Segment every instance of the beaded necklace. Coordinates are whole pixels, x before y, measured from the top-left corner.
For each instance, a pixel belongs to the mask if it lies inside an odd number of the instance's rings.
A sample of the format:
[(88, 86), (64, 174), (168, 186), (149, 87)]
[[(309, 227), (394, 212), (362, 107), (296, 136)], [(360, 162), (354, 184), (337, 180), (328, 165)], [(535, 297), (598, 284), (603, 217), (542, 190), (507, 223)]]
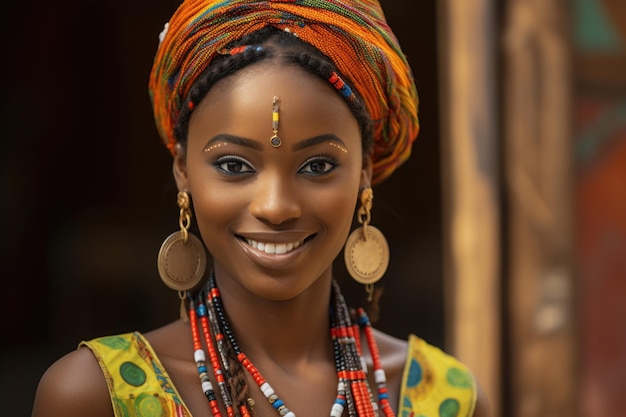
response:
[[(345, 409), (348, 417), (377, 417), (381, 411), (385, 417), (395, 417), (389, 402), (385, 373), (381, 365), (380, 357), (369, 319), (363, 309), (358, 309), (356, 313), (356, 323), (352, 323), (352, 316), (337, 283), (333, 280), (332, 303), (330, 310), (330, 330), (338, 379), (337, 394), (330, 411), (330, 417), (341, 417)], [(214, 276), (212, 272), (206, 286), (194, 296), (189, 294), (189, 318), (194, 348), (194, 360), (197, 366), (202, 389), (208, 400), (213, 417), (222, 417), (218, 402), (218, 395), (208, 375), (207, 356), (202, 344), (201, 334), (205, 342), (209, 360), (217, 386), (217, 390), (222, 401), (228, 417), (236, 417), (236, 409), (241, 417), (251, 417), (252, 400), (233, 399), (228, 384), (232, 376), (229, 361), (229, 346), (241, 365), (251, 376), (264, 396), (281, 417), (297, 417), (279, 397), (271, 386), (241, 350), (228, 322)], [(378, 401), (374, 398), (367, 379), (367, 366), (361, 353), (360, 338), (360, 331), (364, 332), (368, 347), (373, 360), (375, 381), (377, 385)]]

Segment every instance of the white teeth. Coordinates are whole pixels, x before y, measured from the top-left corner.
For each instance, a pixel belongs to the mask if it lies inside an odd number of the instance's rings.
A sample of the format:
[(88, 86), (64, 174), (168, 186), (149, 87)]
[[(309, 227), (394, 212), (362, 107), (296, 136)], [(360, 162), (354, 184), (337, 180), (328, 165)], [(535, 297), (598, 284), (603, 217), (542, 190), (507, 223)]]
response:
[(289, 252), (299, 247), (304, 242), (300, 241), (285, 243), (270, 243), (258, 242), (251, 239), (246, 239), (247, 243), (251, 246), (259, 250), (269, 254), (284, 254)]

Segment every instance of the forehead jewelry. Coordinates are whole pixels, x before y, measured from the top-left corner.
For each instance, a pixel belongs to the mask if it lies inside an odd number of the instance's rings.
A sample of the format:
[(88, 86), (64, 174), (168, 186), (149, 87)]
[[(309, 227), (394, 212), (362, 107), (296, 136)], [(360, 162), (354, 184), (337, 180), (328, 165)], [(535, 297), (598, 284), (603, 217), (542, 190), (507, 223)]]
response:
[(273, 147), (277, 148), (281, 146), (282, 142), (278, 136), (279, 116), (279, 100), (277, 96), (274, 95), (272, 105), (272, 125), (273, 135), (270, 139), (270, 143)]

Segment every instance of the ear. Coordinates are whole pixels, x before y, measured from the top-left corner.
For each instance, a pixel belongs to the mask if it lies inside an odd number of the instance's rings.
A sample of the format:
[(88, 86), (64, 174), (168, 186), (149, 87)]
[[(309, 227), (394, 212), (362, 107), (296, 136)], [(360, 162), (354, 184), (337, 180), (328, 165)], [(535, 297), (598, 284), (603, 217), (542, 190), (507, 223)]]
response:
[(180, 143), (176, 143), (174, 150), (175, 150), (173, 164), (173, 174), (177, 187), (179, 191), (187, 191), (189, 188), (186, 161), (186, 150)]
[(371, 182), (373, 173), (373, 169), (371, 156), (368, 154), (363, 156), (363, 163), (360, 184), (360, 189), (369, 188), (371, 187)]

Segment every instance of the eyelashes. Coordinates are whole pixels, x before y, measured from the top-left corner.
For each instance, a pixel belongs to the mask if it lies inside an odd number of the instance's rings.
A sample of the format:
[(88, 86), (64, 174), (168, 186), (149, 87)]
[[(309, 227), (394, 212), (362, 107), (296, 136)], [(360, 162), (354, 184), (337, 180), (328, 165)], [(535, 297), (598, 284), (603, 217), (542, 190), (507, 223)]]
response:
[(231, 176), (251, 174), (255, 172), (255, 171), (250, 162), (243, 158), (235, 155), (229, 155), (227, 156), (219, 157), (213, 164), (219, 172)]
[(313, 176), (322, 176), (328, 174), (336, 169), (339, 164), (338, 159), (330, 155), (321, 155), (309, 159), (298, 169), (298, 173)]
[[(213, 166), (222, 174), (230, 176), (244, 176), (253, 174), (257, 172), (252, 163), (245, 158), (235, 155), (227, 155), (219, 157), (213, 162)], [(327, 175), (334, 171), (339, 166), (339, 162), (337, 158), (331, 155), (319, 155), (308, 159), (298, 168), (297, 173), (313, 177), (318, 177)]]

